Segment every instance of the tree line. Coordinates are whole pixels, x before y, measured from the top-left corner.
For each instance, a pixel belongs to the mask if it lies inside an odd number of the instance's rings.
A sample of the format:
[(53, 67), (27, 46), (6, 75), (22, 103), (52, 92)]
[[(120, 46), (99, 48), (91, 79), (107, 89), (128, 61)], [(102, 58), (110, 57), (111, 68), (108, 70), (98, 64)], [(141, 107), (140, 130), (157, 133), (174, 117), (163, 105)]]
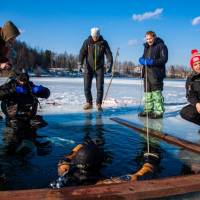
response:
[(51, 68), (63, 68), (67, 69), (70, 71), (76, 70), (77, 66), (77, 62), (78, 58), (76, 55), (70, 54), (66, 52), (59, 54), (55, 53), (50, 50), (41, 50), (38, 48), (33, 48), (29, 46), (24, 42), (18, 41), (16, 41), (13, 48), (10, 53), (10, 57), (17, 69), (28, 71), (33, 71), (33, 70), (38, 68), (39, 67), (45, 70), (47, 70)]
[[(9, 56), (12, 61), (15, 68), (21, 71), (35, 72), (37, 74), (38, 69), (42, 69), (44, 71), (51, 71), (51, 69), (56, 69), (65, 70), (71, 72), (78, 72), (78, 55), (70, 54), (66, 52), (62, 53), (57, 53), (50, 50), (42, 50), (38, 48), (33, 48), (28, 45), (24, 42), (16, 41), (12, 50), (10, 51)], [(131, 61), (126, 61), (122, 62), (116, 62), (114, 72), (116, 76), (141, 77), (141, 66), (137, 65)], [(185, 78), (190, 72), (189, 68), (185, 66), (174, 65), (167, 67), (167, 77), (172, 78)], [(39, 71), (38, 74), (39, 76)]]

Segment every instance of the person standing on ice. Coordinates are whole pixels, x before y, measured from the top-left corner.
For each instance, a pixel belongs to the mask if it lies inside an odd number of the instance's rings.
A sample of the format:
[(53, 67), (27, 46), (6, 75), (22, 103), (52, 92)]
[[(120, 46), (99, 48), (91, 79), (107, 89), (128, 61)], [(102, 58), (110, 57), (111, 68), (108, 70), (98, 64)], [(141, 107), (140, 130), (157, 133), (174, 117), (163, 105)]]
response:
[(106, 71), (107, 73), (111, 73), (112, 69), (113, 59), (112, 53), (108, 44), (106, 40), (104, 40), (102, 36), (100, 34), (100, 29), (96, 27), (95, 27), (91, 29), (91, 34), (84, 42), (81, 48), (79, 56), (79, 70), (82, 71), (84, 60), (86, 61), (86, 66), (84, 70), (84, 90), (86, 99), (86, 103), (83, 108), (85, 110), (92, 109), (93, 107), (93, 102), (91, 90), (93, 77), (95, 76), (96, 80), (97, 96), (96, 103), (96, 107), (98, 111), (102, 111), (102, 102), (104, 90), (104, 67), (105, 61), (104, 57), (106, 54), (107, 62), (107, 67)]
[(12, 47), (16, 39), (16, 37), (20, 35), (20, 33), (18, 29), (13, 22), (9, 21), (7, 21), (0, 30), (0, 70), (2, 70), (11, 69), (12, 65), (12, 61), (8, 58), (9, 56), (9, 54), (12, 49)]
[(186, 81), (186, 97), (190, 104), (182, 108), (181, 112), (180, 113), (181, 117), (184, 119), (194, 123), (198, 125), (200, 125), (200, 52), (197, 52), (199, 51), (195, 49), (191, 51), (190, 65), (193, 71), (191, 75), (189, 76), (188, 77)]
[(163, 118), (164, 108), (164, 99), (162, 95), (163, 85), (163, 81), (166, 76), (165, 67), (165, 65), (168, 60), (168, 50), (162, 39), (156, 36), (156, 33), (152, 31), (148, 31), (145, 36), (146, 40), (146, 42), (144, 45), (144, 51), (143, 56), (139, 58), (139, 63), (144, 66), (143, 67), (142, 72), (142, 76), (144, 79), (144, 97), (145, 101), (144, 110), (138, 114), (139, 117), (143, 117), (147, 116), (147, 112), (150, 118), (154, 119)]
[[(20, 32), (13, 22), (9, 21), (7, 21), (0, 30), (0, 71), (5, 70), (11, 70), (12, 66), (12, 61), (9, 57), (9, 55), (11, 55), (12, 48), (17, 36), (21, 35), (20, 34)], [(0, 114), (0, 119), (4, 118), (1, 115)]]

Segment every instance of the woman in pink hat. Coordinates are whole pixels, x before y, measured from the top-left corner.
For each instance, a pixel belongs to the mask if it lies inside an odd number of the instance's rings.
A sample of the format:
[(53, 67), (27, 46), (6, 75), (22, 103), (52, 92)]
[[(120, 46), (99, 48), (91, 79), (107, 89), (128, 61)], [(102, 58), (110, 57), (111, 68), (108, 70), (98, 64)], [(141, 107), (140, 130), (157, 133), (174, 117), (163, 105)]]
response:
[(195, 49), (191, 51), (190, 65), (193, 71), (191, 75), (187, 78), (186, 85), (186, 97), (190, 104), (182, 108), (181, 112), (180, 113), (181, 117), (198, 125), (200, 125), (200, 52), (197, 52), (199, 51)]

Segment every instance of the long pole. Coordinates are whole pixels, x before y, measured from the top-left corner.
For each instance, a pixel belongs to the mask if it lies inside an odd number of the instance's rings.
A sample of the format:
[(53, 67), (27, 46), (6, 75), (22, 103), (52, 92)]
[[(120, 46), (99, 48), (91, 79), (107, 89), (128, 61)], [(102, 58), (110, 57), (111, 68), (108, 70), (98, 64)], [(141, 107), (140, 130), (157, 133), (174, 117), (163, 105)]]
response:
[(104, 104), (107, 97), (108, 93), (108, 92), (112, 83), (112, 81), (114, 76), (115, 68), (117, 60), (117, 58), (119, 54), (119, 49), (118, 47), (115, 57), (114, 64), (113, 65), (111, 78), (107, 89), (103, 100), (103, 102)]

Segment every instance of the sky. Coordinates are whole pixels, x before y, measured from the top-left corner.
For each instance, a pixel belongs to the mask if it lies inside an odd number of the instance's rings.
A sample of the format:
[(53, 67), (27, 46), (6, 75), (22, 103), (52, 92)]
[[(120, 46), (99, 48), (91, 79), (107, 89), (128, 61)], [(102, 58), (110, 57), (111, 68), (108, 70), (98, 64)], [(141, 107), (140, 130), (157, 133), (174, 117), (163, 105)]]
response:
[(108, 42), (115, 57), (117, 48), (120, 48), (119, 60), (122, 61), (128, 60), (138, 64), (138, 58), (142, 56), (143, 52), (143, 45), (146, 31), (152, 30), (156, 32), (157, 36), (163, 39), (168, 48), (169, 54), (169, 59), (167, 65), (175, 64), (189, 66), (190, 53), (192, 49), (200, 49), (200, 0), (195, 0), (191, 1), (187, 0), (125, 0), (101, 0), (97, 1), (87, 0), (21, 0), (14, 0), (10, 1), (2, 1), (0, 9), (0, 24), (2, 27), (4, 23), (9, 20), (13, 21), (21, 31), (19, 41), (24, 41), (29, 45), (43, 50), (48, 49), (58, 53), (62, 53), (66, 51), (73, 54), (79, 54), (80, 49), (84, 41), (90, 34), (91, 27), (99, 27), (102, 35)]

